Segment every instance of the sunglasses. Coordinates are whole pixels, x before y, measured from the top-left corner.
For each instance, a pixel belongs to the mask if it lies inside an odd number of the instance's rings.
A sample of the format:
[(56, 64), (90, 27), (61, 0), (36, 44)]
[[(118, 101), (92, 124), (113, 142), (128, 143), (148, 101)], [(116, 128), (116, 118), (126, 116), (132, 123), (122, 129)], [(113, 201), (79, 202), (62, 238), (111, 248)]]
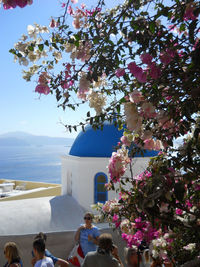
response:
[(91, 217), (84, 217), (84, 220), (91, 220)]

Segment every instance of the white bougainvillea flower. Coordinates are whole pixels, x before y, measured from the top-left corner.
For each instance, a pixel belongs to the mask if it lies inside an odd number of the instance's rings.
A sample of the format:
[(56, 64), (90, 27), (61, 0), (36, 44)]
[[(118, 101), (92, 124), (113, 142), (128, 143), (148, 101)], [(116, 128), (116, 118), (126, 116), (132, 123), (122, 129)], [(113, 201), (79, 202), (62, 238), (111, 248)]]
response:
[(38, 32), (36, 28), (32, 25), (28, 25), (27, 27), (27, 31), (30, 38), (32, 38), (36, 39), (37, 38), (37, 34)]

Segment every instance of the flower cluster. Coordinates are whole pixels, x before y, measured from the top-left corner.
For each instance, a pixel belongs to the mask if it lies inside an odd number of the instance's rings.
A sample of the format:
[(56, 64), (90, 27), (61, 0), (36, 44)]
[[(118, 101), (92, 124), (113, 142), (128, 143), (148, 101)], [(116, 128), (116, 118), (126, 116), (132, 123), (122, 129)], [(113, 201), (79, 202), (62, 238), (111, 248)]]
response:
[(93, 90), (91, 90), (88, 95), (89, 105), (90, 107), (95, 109), (97, 115), (102, 113), (102, 110), (106, 103), (106, 99), (105, 95), (104, 95), (100, 92), (96, 92)]
[[(43, 50), (43, 46), (40, 46), (41, 39), (40, 34), (46, 33), (50, 33), (48, 27), (39, 25), (35, 23), (33, 27), (33, 25), (28, 25), (27, 28), (28, 35), (22, 35), (21, 40), (14, 45), (14, 48), (18, 51), (17, 55), (12, 49), (12, 53), (14, 53), (15, 57), (15, 61), (19, 60), (18, 61), (20, 65), (28, 66), (30, 62), (34, 63), (42, 58), (47, 57), (47, 51)], [(29, 77), (30, 77), (35, 74), (35, 72), (39, 67), (35, 68), (32, 67), (29, 72)], [(29, 38), (31, 38), (34, 40), (29, 40)], [(34, 68), (35, 70), (33, 73)]]
[(23, 8), (28, 5), (31, 5), (33, 2), (33, 0), (4, 0), (0, 1), (0, 3), (3, 2), (3, 8), (7, 10), (8, 9), (12, 9), (17, 7), (18, 5), (21, 8)]
[(110, 179), (115, 183), (119, 181), (120, 179), (124, 174), (125, 173), (127, 164), (131, 163), (130, 162), (130, 159), (128, 155), (128, 151), (124, 145), (122, 145), (121, 149), (118, 149), (117, 152), (113, 152), (111, 157), (109, 161), (108, 170), (110, 175)]
[(155, 259), (160, 258), (164, 260), (166, 260), (168, 258), (167, 255), (167, 250), (171, 243), (171, 240), (169, 238), (169, 234), (164, 234), (164, 235), (159, 237), (159, 238), (152, 240), (151, 245), (151, 249), (152, 257)]
[(38, 84), (35, 89), (35, 92), (37, 92), (41, 94), (45, 94), (46, 95), (50, 93), (50, 89), (48, 85), (49, 80), (50, 78), (46, 72), (43, 72), (39, 77)]

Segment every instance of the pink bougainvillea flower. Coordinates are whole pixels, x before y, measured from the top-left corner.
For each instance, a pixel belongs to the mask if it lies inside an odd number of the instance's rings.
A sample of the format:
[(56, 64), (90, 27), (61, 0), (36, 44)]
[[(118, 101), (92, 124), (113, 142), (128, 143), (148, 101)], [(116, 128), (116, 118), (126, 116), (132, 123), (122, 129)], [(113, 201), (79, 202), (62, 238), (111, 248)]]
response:
[(193, 206), (193, 204), (188, 200), (186, 200), (186, 205), (188, 208), (192, 208)]
[(79, 29), (81, 26), (80, 20), (81, 19), (77, 18), (73, 20), (72, 24), (75, 29)]
[(117, 69), (115, 73), (118, 78), (124, 75), (125, 73), (125, 69), (124, 68), (121, 68)]
[(152, 138), (144, 140), (144, 149), (153, 150), (154, 148), (154, 140)]
[(142, 70), (142, 69), (141, 67), (139, 72), (138, 70), (138, 74), (136, 76), (137, 80), (142, 83), (145, 83), (147, 80), (147, 73)]
[(150, 54), (146, 53), (147, 54), (142, 54), (140, 57), (142, 61), (142, 63), (149, 65), (152, 61), (153, 58), (152, 57)]
[(146, 82), (147, 78), (147, 76), (146, 72), (144, 72), (142, 68), (137, 66), (135, 62), (132, 62), (128, 64), (128, 68), (133, 75), (135, 76), (138, 81), (142, 83)]
[(16, 7), (17, 5), (15, 0), (7, 0), (6, 3), (5, 1), (3, 5), (4, 9), (11, 9)]
[(157, 151), (161, 150), (162, 148), (163, 150), (163, 145), (161, 141), (160, 140), (156, 140), (154, 144), (154, 149)]
[(16, 0), (17, 7), (18, 6), (22, 8), (29, 4), (29, 5), (32, 4), (33, 1), (25, 0)]
[(133, 92), (129, 94), (129, 96), (130, 102), (138, 104), (136, 103), (138, 103), (144, 100), (144, 98), (141, 92), (137, 90), (134, 90)]
[(67, 3), (61, 3), (61, 7), (64, 8), (65, 8), (66, 4)]
[(170, 55), (164, 52), (161, 52), (160, 55), (160, 60), (164, 65), (168, 65), (171, 61), (172, 59)]
[(17, 6), (21, 7), (22, 8), (23, 8), (27, 5), (33, 4), (31, 3), (34, 1), (30, 0), (6, 0), (3, 5), (4, 9), (8, 9), (15, 8)]
[(114, 222), (114, 223), (118, 221), (119, 217), (117, 214), (114, 214), (112, 218), (112, 222)]
[(165, 52), (161, 52), (160, 55), (160, 59), (163, 64), (167, 65), (171, 62), (174, 57), (176, 53), (174, 50), (170, 49), (166, 49), (166, 50)]
[(196, 184), (195, 186), (195, 190), (198, 191), (200, 191), (200, 184)]
[(74, 85), (74, 80), (70, 80), (69, 82), (65, 81), (64, 80), (61, 84), (61, 87), (64, 89), (70, 89), (68, 88), (72, 87), (73, 83)]
[(78, 90), (77, 95), (77, 97), (85, 101), (86, 101), (87, 96), (86, 92), (81, 91), (83, 90)]
[(121, 176), (125, 174), (127, 164), (130, 163), (130, 159), (128, 156), (128, 151), (123, 145), (122, 148), (117, 150), (117, 152), (113, 152), (111, 158), (110, 157), (108, 168), (110, 176), (110, 179), (115, 183), (119, 181)]
[(50, 79), (50, 77), (47, 72), (42, 72), (39, 77), (38, 83), (39, 81), (40, 84), (44, 84), (42, 83), (47, 84)]
[(50, 89), (48, 85), (46, 84), (38, 84), (35, 89), (35, 92), (39, 92), (37, 93), (48, 95), (50, 93)]
[(73, 9), (70, 4), (67, 9), (67, 13), (70, 15), (73, 15), (74, 13)]
[(86, 14), (89, 16), (93, 16), (93, 15), (96, 11), (97, 13), (101, 11), (101, 8), (97, 8), (97, 7), (94, 9), (90, 10), (86, 10)]
[(132, 62), (128, 64), (128, 68), (133, 75), (135, 75), (135, 73), (137, 73), (138, 66), (137, 66), (135, 62)]
[(155, 118), (157, 114), (156, 115), (155, 108), (152, 104), (153, 103), (144, 102), (141, 107), (141, 115), (142, 115), (146, 118)]
[(124, 145), (129, 147), (131, 144), (132, 143), (128, 140), (127, 136), (122, 136), (120, 139), (121, 141)]
[(169, 91), (169, 87), (165, 87), (167, 88), (164, 88), (162, 92), (162, 96), (167, 100), (171, 100), (172, 98), (171, 94), (170, 96), (169, 93), (170, 95)]
[(141, 138), (143, 140), (147, 139), (152, 138), (153, 133), (151, 133), (153, 132), (149, 130), (145, 130), (142, 135)]
[(182, 210), (177, 208), (176, 211), (177, 216), (178, 215), (182, 215), (183, 213), (183, 211)]
[(119, 228), (119, 227), (121, 223), (122, 222), (119, 221), (115, 222), (115, 227), (118, 228)]
[(129, 101), (129, 96), (127, 95), (124, 97), (126, 101)]
[(160, 77), (161, 73), (160, 69), (153, 61), (153, 63), (149, 65), (150, 69), (150, 76), (154, 79), (158, 79)]
[(52, 19), (49, 25), (49, 27), (54, 28), (59, 26), (59, 23), (53, 19)]
[(183, 17), (185, 21), (189, 20), (193, 20), (197, 19), (197, 16), (194, 15), (194, 7), (191, 5), (190, 5), (186, 8), (185, 12), (184, 17)]
[(67, 63), (66, 66), (65, 66), (68, 71), (70, 71), (70, 70), (72, 66), (70, 63)]
[(64, 89), (68, 89), (69, 87), (68, 83), (66, 82), (61, 82), (61, 87)]
[(78, 0), (72, 0), (70, 1), (74, 4), (78, 3)]

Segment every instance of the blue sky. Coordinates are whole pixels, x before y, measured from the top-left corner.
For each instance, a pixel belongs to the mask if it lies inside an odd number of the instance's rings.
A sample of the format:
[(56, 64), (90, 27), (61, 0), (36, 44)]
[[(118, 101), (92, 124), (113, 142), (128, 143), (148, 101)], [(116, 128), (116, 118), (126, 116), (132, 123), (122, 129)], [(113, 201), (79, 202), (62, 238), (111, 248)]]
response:
[[(22, 68), (18, 63), (14, 63), (12, 55), (8, 52), (20, 38), (23, 33), (27, 35), (27, 25), (32, 24), (35, 22), (42, 25), (49, 25), (51, 16), (58, 16), (62, 14), (61, 1), (55, 0), (33, 0), (33, 4), (22, 9), (21, 8), (17, 8), (10, 10), (4, 10), (0, 7), (0, 22), (1, 28), (0, 33), (1, 37), (0, 50), (0, 105), (0, 134), (15, 131), (23, 131), (37, 135), (41, 135), (69, 137), (75, 137), (77, 133), (70, 134), (66, 132), (65, 127), (59, 122), (66, 123), (72, 123), (76, 124), (83, 117), (87, 110), (82, 110), (79, 112), (75, 112), (67, 110), (65, 112), (57, 108), (57, 103), (55, 97), (50, 95), (39, 97), (34, 91), (36, 85), (36, 81), (26, 82), (22, 77)], [(91, 0), (87, 0), (83, 2), (88, 6), (94, 5), (95, 2)], [(116, 0), (111, 2), (116, 5), (120, 0)]]
[(55, 16), (60, 15), (62, 10), (60, 2), (56, 0), (35, 0), (31, 6), (28, 6), (22, 9), (18, 8), (11, 10), (6, 10), (0, 9), (0, 22), (2, 26), (0, 32), (1, 36), (0, 55), (0, 76), (1, 80), (0, 91), (0, 122), (1, 120), (0, 134), (12, 131), (25, 131), (33, 134), (40, 135), (74, 137), (76, 134), (69, 135), (66, 131), (64, 126), (59, 123), (58, 121), (67, 122), (67, 117), (72, 117), (75, 122), (77, 118), (68, 111), (64, 112), (60, 109), (57, 108), (57, 104), (54, 96), (40, 96), (34, 93), (34, 89), (36, 84), (34, 80), (31, 82), (27, 82), (21, 78), (22, 67), (17, 63), (13, 63), (13, 56), (8, 51), (21, 36), (23, 33), (27, 34), (27, 25), (32, 24), (36, 22), (42, 25), (48, 25), (52, 15)]

